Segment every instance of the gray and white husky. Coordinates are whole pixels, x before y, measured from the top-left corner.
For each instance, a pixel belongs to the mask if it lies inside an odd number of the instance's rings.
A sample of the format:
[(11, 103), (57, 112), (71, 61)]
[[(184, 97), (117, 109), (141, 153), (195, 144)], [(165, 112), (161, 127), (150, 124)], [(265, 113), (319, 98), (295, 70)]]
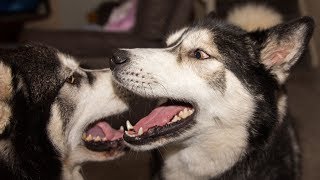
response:
[(162, 151), (163, 165), (160, 171), (161, 178), (174, 180), (181, 179), (249, 179), (253, 180), (262, 179), (295, 179), (299, 177), (299, 150), (292, 126), (287, 114), (287, 99), (284, 86), (289, 74), (290, 68), (299, 60), (305, 49), (313, 32), (314, 22), (310, 17), (303, 17), (287, 23), (282, 23), (267, 29), (249, 32), (219, 19), (209, 17), (176, 32), (168, 38), (166, 47), (157, 49), (121, 49), (115, 52), (111, 60), (114, 79), (117, 83), (133, 92), (142, 96), (163, 101), (159, 106), (133, 126), (129, 122), (124, 137), (128, 146), (136, 150), (149, 150), (167, 145)]
[(81, 164), (87, 161), (102, 161), (115, 159), (125, 153), (125, 147), (122, 140), (123, 130), (113, 127), (108, 123), (116, 115), (127, 111), (128, 107), (125, 94), (120, 92), (113, 86), (110, 70), (89, 70), (81, 68), (73, 58), (64, 54), (53, 48), (37, 44), (30, 44), (14, 49), (0, 50), (0, 179), (28, 180), (39, 179), (43, 180), (74, 179), (78, 180), (82, 179), (79, 169)]

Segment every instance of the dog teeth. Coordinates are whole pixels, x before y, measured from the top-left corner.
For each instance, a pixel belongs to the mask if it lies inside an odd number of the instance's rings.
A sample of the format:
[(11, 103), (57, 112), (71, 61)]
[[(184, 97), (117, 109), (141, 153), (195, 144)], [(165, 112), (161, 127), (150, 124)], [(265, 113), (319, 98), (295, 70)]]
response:
[(194, 109), (188, 109), (188, 112), (191, 116), (194, 112)]
[(133, 130), (134, 130), (134, 129), (130, 122), (129, 121), (128, 119), (126, 122), (127, 129), (128, 131)]
[(181, 119), (179, 116), (175, 115), (173, 119), (172, 118), (171, 122), (177, 122), (178, 120), (182, 120)]
[(86, 138), (85, 140), (88, 141), (92, 141), (93, 139), (92, 135), (90, 133)]
[(84, 134), (83, 132), (82, 139), (85, 140), (87, 136), (85, 132)]
[(130, 137), (137, 137), (133, 134), (129, 134), (129, 132), (127, 131), (125, 131), (125, 134)]
[(185, 109), (179, 112), (178, 116), (184, 119), (189, 116), (188, 110), (186, 107)]
[(193, 114), (194, 113), (194, 109), (184, 108), (186, 109), (184, 109), (178, 113), (178, 116), (183, 119), (184, 119)]
[(119, 131), (123, 131), (122, 132), (124, 131), (124, 127), (122, 126), (121, 125)]
[(95, 143), (96, 142), (100, 142), (101, 140), (100, 136), (98, 136), (94, 138)]
[(103, 140), (101, 141), (107, 141), (107, 138), (105, 137), (101, 139)]
[(140, 127), (138, 133), (139, 136), (143, 134), (143, 129), (144, 128)]

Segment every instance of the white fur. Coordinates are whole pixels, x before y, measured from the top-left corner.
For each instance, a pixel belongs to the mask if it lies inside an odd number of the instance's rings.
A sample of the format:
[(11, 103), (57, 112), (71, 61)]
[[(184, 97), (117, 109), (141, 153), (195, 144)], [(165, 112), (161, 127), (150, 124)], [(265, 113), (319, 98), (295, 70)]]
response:
[(279, 97), (277, 105), (278, 107), (278, 115), (280, 123), (282, 123), (284, 118), (287, 113), (287, 95), (283, 95)]
[(11, 109), (8, 104), (0, 101), (0, 134), (2, 134), (5, 129), (8, 124), (9, 126), (11, 116), (12, 112), (11, 114)]
[(0, 62), (0, 101), (4, 101), (9, 100), (12, 94), (12, 84), (11, 86), (12, 78), (11, 69), (3, 64), (4, 63)]
[(80, 87), (75, 86), (65, 83), (58, 94), (59, 98), (66, 98), (75, 105), (75, 110), (64, 132), (63, 129), (63, 121), (65, 120), (60, 111), (59, 102), (54, 102), (51, 109), (51, 115), (47, 130), (50, 138), (57, 151), (59, 151), (62, 155), (61, 159), (63, 162), (63, 171), (62, 178), (66, 180), (73, 179), (83, 179), (79, 171), (82, 163), (89, 161), (100, 161), (111, 160), (123, 155), (124, 152), (119, 152), (111, 155), (106, 152), (94, 152), (87, 149), (83, 146), (82, 138), (82, 134), (87, 126), (97, 120), (119, 113), (126, 111), (128, 108), (127, 104), (116, 94), (111, 78), (111, 72), (109, 69), (99, 70), (86, 70), (79, 68), (77, 64), (72, 57), (59, 53), (58, 56), (65, 70), (60, 71), (61, 75), (68, 76), (75, 72), (82, 74), (85, 80), (86, 75), (85, 71), (89, 71), (94, 74), (96, 81), (91, 85), (87, 82), (81, 83)]
[[(199, 47), (219, 58), (220, 56), (214, 45), (209, 46), (214, 35), (206, 30), (192, 30), (187, 32), (181, 44), (181, 52), (182, 62), (179, 62), (176, 54), (166, 49), (134, 49), (128, 50), (130, 55), (131, 64), (118, 74), (115, 74), (116, 80), (129, 89), (144, 96), (177, 99), (197, 104), (195, 119), (196, 125), (189, 130), (174, 138), (164, 138), (154, 143), (138, 146), (129, 145), (136, 150), (143, 150), (152, 149), (171, 142), (175, 142), (174, 148), (169, 146), (168, 150), (164, 151), (164, 179), (207, 179), (220, 174), (232, 166), (238, 161), (246, 147), (248, 134), (246, 128), (253, 113), (255, 103), (251, 95), (231, 71), (225, 69), (222, 63), (213, 58), (209, 60), (203, 61), (195, 60), (188, 57), (189, 51)], [(219, 71), (224, 68), (226, 82), (226, 89), (222, 92), (209, 86), (210, 74)], [(132, 76), (130, 72), (139, 73), (139, 76)]]
[(57, 104), (54, 104), (52, 107), (50, 120), (47, 128), (49, 137), (51, 140), (56, 149), (63, 155), (65, 155), (66, 151), (66, 141), (65, 136), (63, 131), (62, 133), (63, 125), (63, 120)]
[(228, 15), (227, 17), (227, 21), (242, 28), (243, 29), (248, 31), (252, 31), (260, 29), (260, 30), (269, 28), (281, 23), (282, 22), (282, 18), (281, 14), (280, 14), (273, 9), (264, 5), (259, 4), (246, 4), (246, 5), (234, 8)]
[(182, 35), (187, 29), (188, 28), (183, 28), (175, 32), (167, 38), (166, 43), (167, 46), (170, 46), (171, 45), (181, 37), (182, 37)]

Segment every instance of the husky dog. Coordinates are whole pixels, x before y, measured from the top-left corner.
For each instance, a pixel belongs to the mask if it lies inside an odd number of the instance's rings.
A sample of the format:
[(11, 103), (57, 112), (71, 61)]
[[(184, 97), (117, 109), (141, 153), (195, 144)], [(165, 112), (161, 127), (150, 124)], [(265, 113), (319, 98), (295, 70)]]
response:
[(87, 70), (79, 67), (73, 58), (64, 54), (53, 48), (37, 44), (31, 44), (15, 49), (1, 50), (0, 55), (0, 173), (1, 179), (29, 180), (34, 179), (52, 180), (57, 179), (82, 179), (79, 170), (82, 163), (88, 161), (98, 161), (111, 160), (120, 156), (125, 153), (125, 147), (122, 141), (123, 131), (114, 129), (106, 122), (112, 119), (115, 115), (126, 111), (128, 107), (125, 101), (126, 97), (114, 90), (110, 70)]
[(299, 59), (303, 53), (313, 32), (314, 22), (310, 17), (304, 17), (259, 31), (249, 32), (219, 19), (207, 18), (181, 30), (176, 32), (167, 39), (167, 47), (158, 49), (121, 49), (115, 52), (111, 60), (114, 80), (119, 84), (137, 94), (145, 97), (162, 100), (166, 100), (133, 126), (129, 123), (124, 135), (124, 139), (129, 147), (138, 150), (149, 150), (167, 145), (162, 152), (164, 160), (160, 173), (161, 178), (173, 180), (180, 179), (215, 179), (219, 180), (234, 179), (256, 180), (295, 179), (299, 177), (299, 149), (296, 141), (295, 134), (287, 114), (287, 99), (284, 86), (289, 74), (290, 69)]

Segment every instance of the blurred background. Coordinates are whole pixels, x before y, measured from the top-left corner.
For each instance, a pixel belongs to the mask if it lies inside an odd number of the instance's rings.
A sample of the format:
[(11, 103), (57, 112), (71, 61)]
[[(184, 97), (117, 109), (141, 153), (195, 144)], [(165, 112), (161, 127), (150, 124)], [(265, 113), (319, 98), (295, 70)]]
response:
[[(304, 15), (313, 16), (317, 25), (320, 20), (320, 1), (313, 0), (192, 0), (0, 0), (0, 48), (11, 48), (20, 43), (31, 41), (41, 42), (55, 47), (78, 58), (83, 63), (92, 68), (101, 68), (108, 67), (108, 60), (114, 48), (157, 47), (162, 47), (167, 34), (192, 22), (197, 19), (204, 17), (209, 11), (215, 11), (217, 15), (223, 18), (236, 6), (250, 2), (264, 3), (272, 7), (283, 15), (285, 21)], [(318, 139), (320, 135), (320, 53), (320, 31), (317, 26), (308, 50), (304, 57), (293, 70), (288, 84), (289, 102), (289, 109), (295, 120), (303, 152), (303, 180), (320, 180), (320, 143)], [(102, 163), (87, 163), (83, 169), (84, 177), (89, 180), (112, 179), (150, 179), (150, 152), (142, 153), (130, 152), (129, 154), (117, 161)]]

